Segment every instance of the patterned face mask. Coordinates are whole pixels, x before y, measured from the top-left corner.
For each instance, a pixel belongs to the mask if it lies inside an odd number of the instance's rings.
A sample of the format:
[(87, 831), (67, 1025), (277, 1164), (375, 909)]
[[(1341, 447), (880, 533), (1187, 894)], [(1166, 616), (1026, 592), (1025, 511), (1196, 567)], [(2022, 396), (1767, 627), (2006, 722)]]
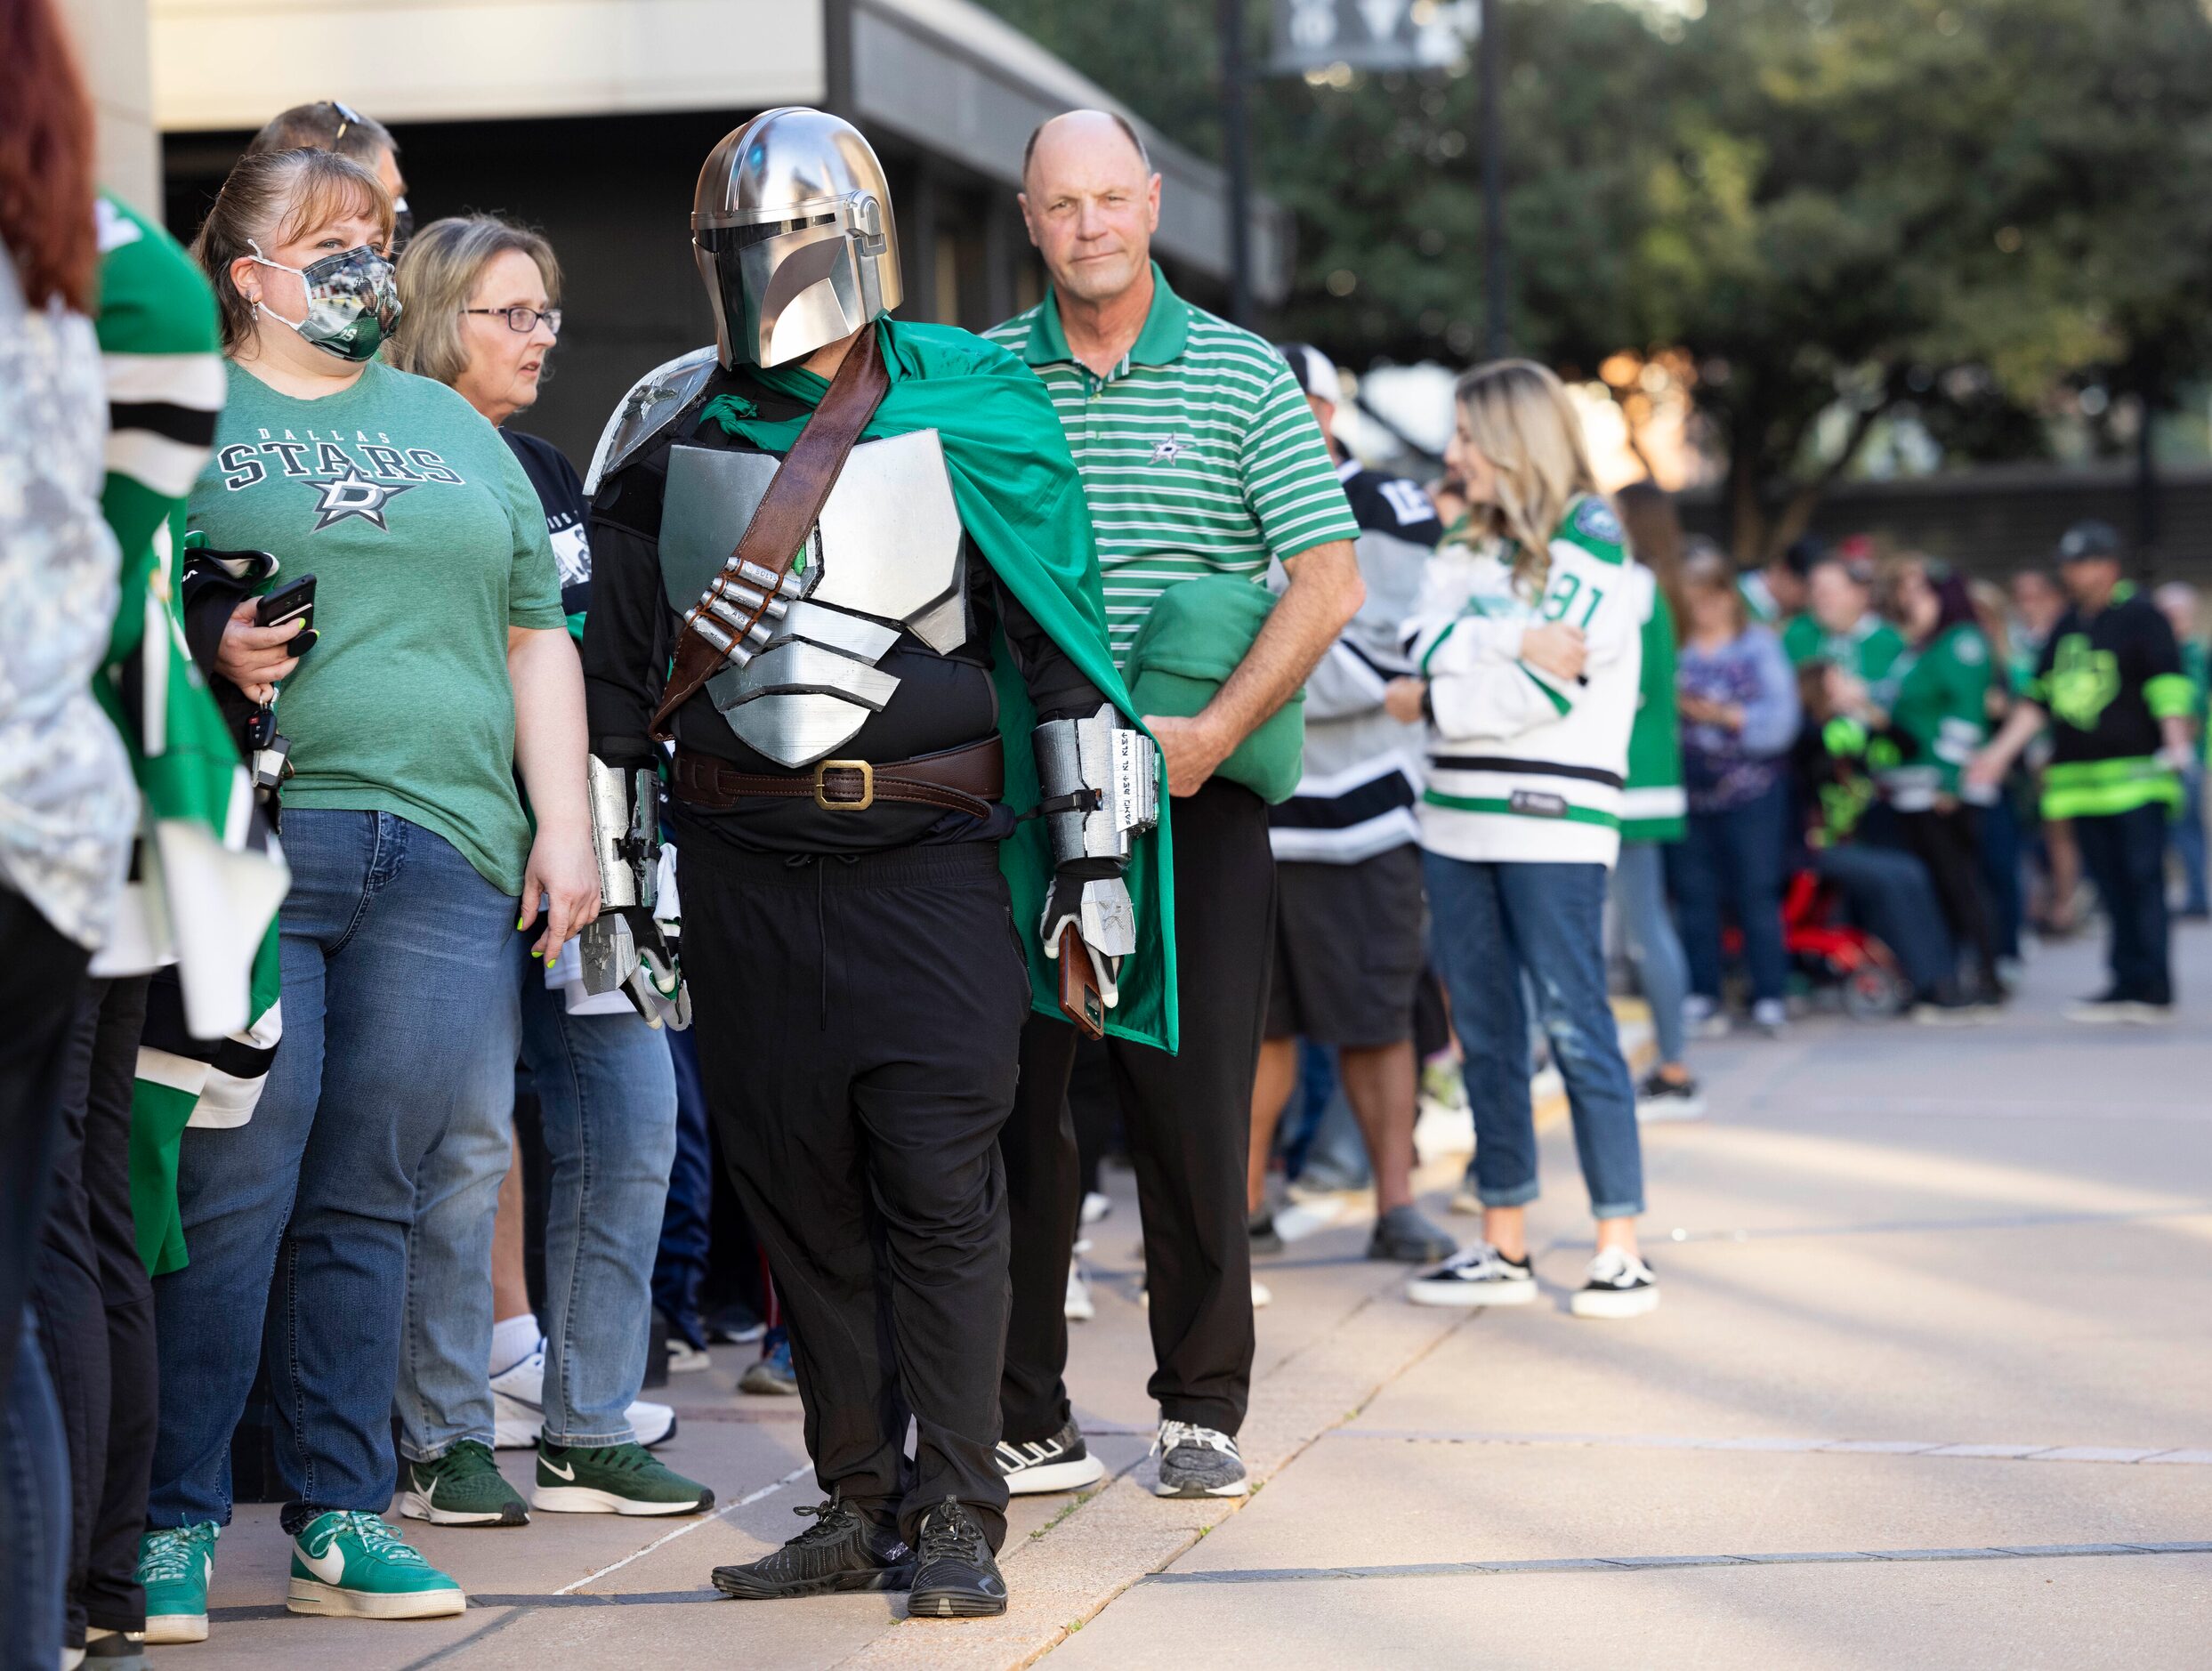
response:
[(303, 320), (288, 320), (256, 300), (256, 311), (296, 331), (306, 342), (340, 359), (358, 362), (371, 359), (400, 319), (402, 308), (396, 293), (394, 263), (367, 245), (339, 253), (300, 269), (268, 260), (249, 239), (255, 262), (300, 275), (308, 307)]

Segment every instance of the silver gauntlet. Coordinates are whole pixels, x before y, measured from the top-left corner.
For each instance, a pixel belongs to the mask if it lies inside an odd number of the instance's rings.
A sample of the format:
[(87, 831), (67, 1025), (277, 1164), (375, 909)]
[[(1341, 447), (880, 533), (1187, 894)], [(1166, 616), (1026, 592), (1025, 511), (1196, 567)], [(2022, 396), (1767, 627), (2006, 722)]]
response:
[(587, 790), (593, 844), (601, 880), (602, 909), (636, 908), (649, 913), (657, 902), (660, 849), (657, 776), (650, 766), (626, 771), (609, 766), (595, 756), (587, 756)]
[[(1156, 827), (1159, 812), (1157, 747), (1142, 731), (1126, 722), (1110, 703), (1087, 718), (1049, 722), (1036, 728), (1033, 741), (1054, 867), (1104, 861), (1118, 868), (1130, 858), (1136, 836)], [(1067, 897), (1068, 879), (1055, 879), (1039, 928), (1047, 958), (1057, 958), (1063, 924), (1073, 921), (1092, 960), (1102, 997), (1110, 1007), (1118, 1003), (1119, 961), (1136, 950), (1136, 927), (1131, 895), (1119, 875), (1082, 879), (1077, 897)]]
[(1051, 721), (1035, 728), (1033, 743), (1053, 854), (1055, 867), (1086, 859), (1128, 860), (1136, 836), (1156, 827), (1158, 816), (1158, 782), (1157, 747), (1142, 731), (1126, 722), (1110, 703), (1085, 719)]
[(650, 766), (624, 772), (593, 756), (587, 758), (587, 794), (594, 851), (601, 887), (601, 913), (577, 935), (585, 990), (595, 995), (624, 989), (648, 1022), (681, 1029), (689, 1025), (689, 1004), (674, 949), (653, 913), (659, 901), (660, 842), (657, 775)]

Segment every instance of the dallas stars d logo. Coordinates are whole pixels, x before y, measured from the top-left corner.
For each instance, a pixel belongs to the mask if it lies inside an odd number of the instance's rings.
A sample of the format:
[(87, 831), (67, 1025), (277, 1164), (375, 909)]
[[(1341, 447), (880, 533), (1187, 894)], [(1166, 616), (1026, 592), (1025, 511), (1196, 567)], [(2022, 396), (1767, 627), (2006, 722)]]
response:
[(383, 531), (390, 531), (383, 511), (390, 500), (420, 483), (383, 483), (366, 479), (356, 469), (349, 469), (343, 476), (310, 481), (318, 490), (317, 521), (310, 532), (319, 532), (347, 518), (359, 517)]

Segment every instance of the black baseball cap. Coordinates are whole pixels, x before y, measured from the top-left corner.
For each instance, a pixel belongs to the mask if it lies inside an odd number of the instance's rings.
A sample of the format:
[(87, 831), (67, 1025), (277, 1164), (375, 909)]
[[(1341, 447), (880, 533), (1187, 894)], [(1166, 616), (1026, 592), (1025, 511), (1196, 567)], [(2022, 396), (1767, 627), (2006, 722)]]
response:
[(2066, 531), (2058, 545), (2056, 557), (2061, 564), (2122, 557), (2123, 550), (2120, 537), (2112, 525), (2099, 520), (2087, 520), (2076, 523)]

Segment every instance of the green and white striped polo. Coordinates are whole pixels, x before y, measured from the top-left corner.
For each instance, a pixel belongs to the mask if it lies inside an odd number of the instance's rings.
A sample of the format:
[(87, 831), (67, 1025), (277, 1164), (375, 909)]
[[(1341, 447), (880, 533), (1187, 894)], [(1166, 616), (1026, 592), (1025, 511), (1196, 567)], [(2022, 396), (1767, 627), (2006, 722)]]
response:
[(1083, 480), (1095, 537), (1112, 651), (1121, 663), (1158, 596), (1181, 581), (1218, 572), (1263, 580), (1271, 558), (1288, 559), (1326, 541), (1358, 539), (1359, 530), (1311, 411), (1287, 364), (1268, 343), (1177, 297), (1154, 263), (1154, 299), (1138, 339), (1111, 374), (1102, 378), (1072, 357), (1053, 295), (986, 334), (1023, 359), (1048, 388)]

